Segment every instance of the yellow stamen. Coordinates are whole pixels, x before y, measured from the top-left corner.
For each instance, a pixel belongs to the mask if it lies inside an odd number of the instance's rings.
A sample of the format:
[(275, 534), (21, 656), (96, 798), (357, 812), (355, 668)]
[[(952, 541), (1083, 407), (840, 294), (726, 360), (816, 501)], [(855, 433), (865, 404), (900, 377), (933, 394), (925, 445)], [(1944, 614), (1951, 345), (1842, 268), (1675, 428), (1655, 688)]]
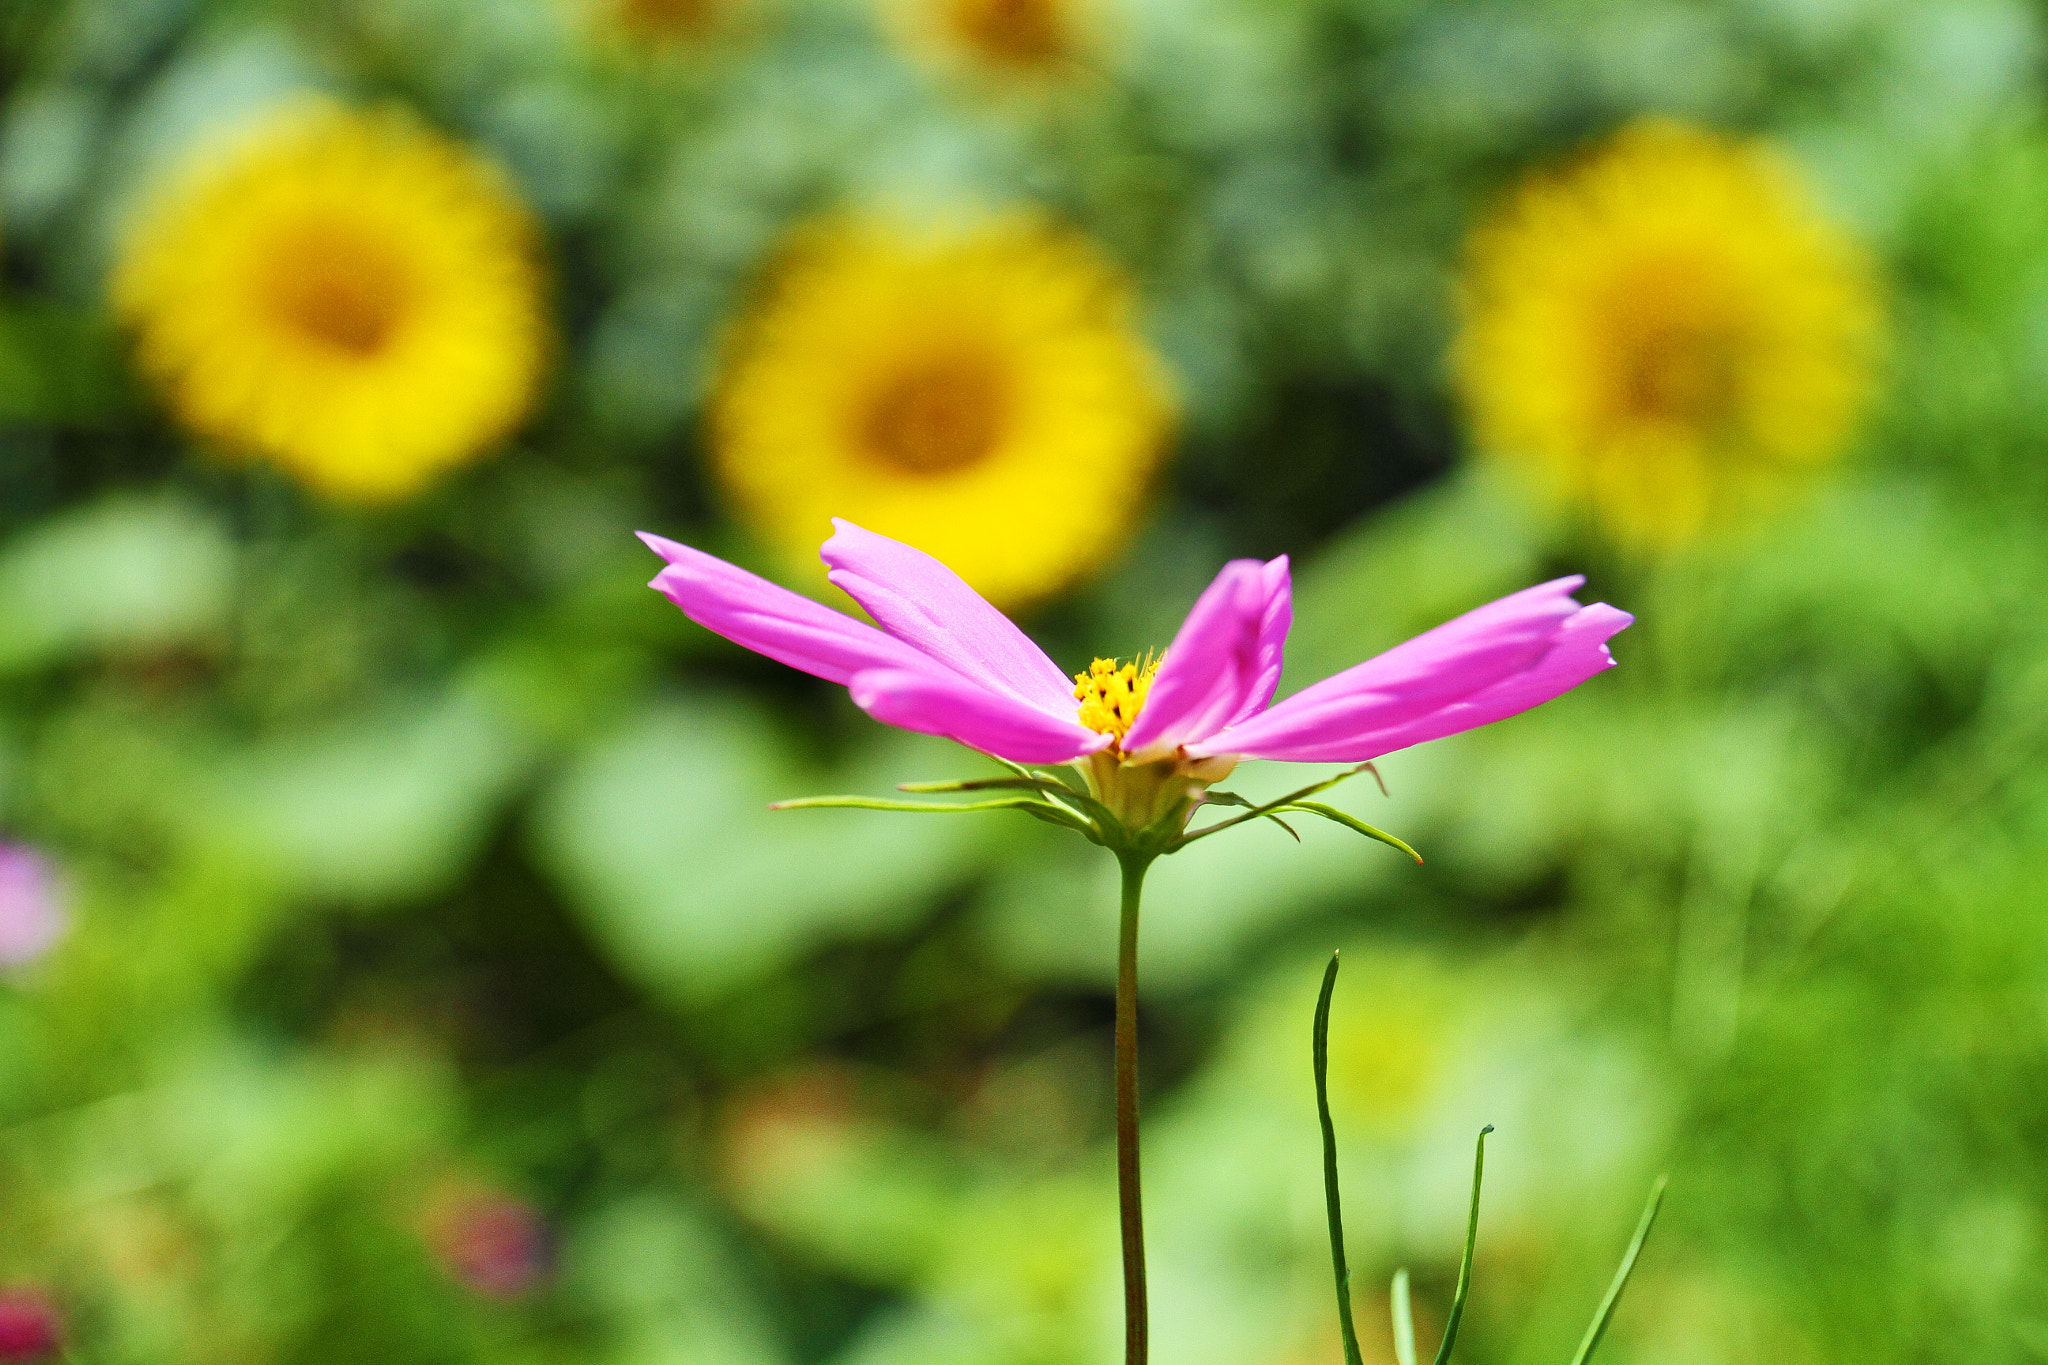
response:
[(1148, 656), (1141, 661), (1122, 663), (1114, 659), (1095, 658), (1088, 671), (1075, 675), (1074, 697), (1080, 704), (1077, 717), (1078, 723), (1089, 729), (1108, 734), (1121, 741), (1138, 715), (1163, 658)]

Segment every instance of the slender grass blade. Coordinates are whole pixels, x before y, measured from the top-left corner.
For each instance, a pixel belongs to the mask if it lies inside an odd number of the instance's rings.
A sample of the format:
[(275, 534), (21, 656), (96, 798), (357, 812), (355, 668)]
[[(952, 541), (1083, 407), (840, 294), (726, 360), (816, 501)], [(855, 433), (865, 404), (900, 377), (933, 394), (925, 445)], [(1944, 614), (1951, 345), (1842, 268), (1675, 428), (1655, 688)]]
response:
[(1409, 1271), (1404, 1267), (1395, 1271), (1390, 1288), (1390, 1307), (1397, 1365), (1417, 1365), (1410, 1297)]
[(1586, 1365), (1606, 1331), (1660, 1209), (1669, 1177), (1660, 1175), (1654, 1184), (1644, 1211), (1619, 1267), (1573, 1360), (1572, 1365)]
[(1444, 1336), (1435, 1358), (1435, 1365), (1446, 1365), (1450, 1357), (1459, 1329), (1470, 1286), (1471, 1270), (1474, 1255), (1483, 1175), (1485, 1139), (1495, 1129), (1488, 1123), (1479, 1132), (1476, 1144), (1474, 1171), (1467, 1234), (1452, 1303), (1447, 1320)]

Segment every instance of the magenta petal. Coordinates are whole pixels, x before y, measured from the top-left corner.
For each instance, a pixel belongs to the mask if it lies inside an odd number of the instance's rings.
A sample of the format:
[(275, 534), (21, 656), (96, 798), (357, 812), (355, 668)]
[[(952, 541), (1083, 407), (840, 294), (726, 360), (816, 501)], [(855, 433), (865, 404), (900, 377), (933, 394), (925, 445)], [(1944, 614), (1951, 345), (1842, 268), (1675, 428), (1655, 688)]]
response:
[(842, 685), (862, 670), (877, 668), (920, 668), (934, 672), (940, 667), (920, 651), (876, 628), (695, 549), (643, 532), (639, 537), (669, 563), (649, 584), (672, 600), (691, 620), (749, 649)]
[(1034, 706), (1066, 717), (1075, 714), (1074, 683), (1014, 624), (943, 563), (917, 549), (835, 517), (835, 535), (820, 548), (831, 581), (856, 600), (887, 632), (986, 688), (1009, 693)]
[(1189, 749), (1197, 754), (1250, 753), (1358, 736), (1405, 723), (1486, 688), (1534, 664), (1549, 648), (1558, 626), (1580, 608), (1569, 594), (1584, 580), (1574, 577), (1544, 583), (1490, 603), (1307, 688), (1266, 711), (1230, 727), (1228, 736), (1207, 737)]
[(1325, 711), (1322, 725), (1294, 725), (1258, 735), (1253, 727), (1281, 709), (1277, 708), (1252, 723), (1216, 737), (1208, 752), (1301, 762), (1362, 762), (1405, 748), (1512, 716), (1554, 698), (1614, 664), (1605, 642), (1634, 621), (1631, 615), (1601, 602), (1578, 609), (1558, 626), (1549, 646), (1535, 662), (1481, 689), (1394, 724), (1368, 729), (1346, 722), (1337, 711)]
[(1124, 749), (1132, 755), (1162, 753), (1204, 739), (1266, 705), (1279, 679), (1282, 647), (1291, 618), (1291, 595), (1285, 556), (1263, 565), (1251, 559), (1229, 562), (1199, 597), (1169, 647), (1138, 716), (1124, 740)]
[(1061, 719), (1011, 696), (990, 691), (970, 680), (928, 665), (914, 669), (875, 669), (857, 673), (848, 686), (854, 702), (876, 720), (905, 729), (949, 738), (983, 752), (1026, 765), (1066, 763), (1107, 746), (1110, 737)]

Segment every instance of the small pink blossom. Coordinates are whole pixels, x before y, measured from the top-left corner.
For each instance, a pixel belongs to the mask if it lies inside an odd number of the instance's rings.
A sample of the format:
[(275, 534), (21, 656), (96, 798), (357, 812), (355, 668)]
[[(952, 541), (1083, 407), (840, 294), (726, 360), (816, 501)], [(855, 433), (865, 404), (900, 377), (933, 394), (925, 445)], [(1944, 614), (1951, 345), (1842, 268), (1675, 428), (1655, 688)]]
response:
[(20, 966), (38, 959), (54, 945), (68, 926), (55, 870), (40, 852), (20, 844), (0, 843), (0, 967)]
[(60, 1343), (61, 1325), (55, 1306), (46, 1295), (35, 1289), (17, 1286), (0, 1289), (0, 1362), (6, 1365), (47, 1360), (54, 1355)]
[(491, 1189), (452, 1185), (439, 1193), (429, 1216), (428, 1240), (436, 1257), (451, 1277), (478, 1295), (507, 1301), (523, 1297), (541, 1285), (549, 1268), (550, 1246), (547, 1228), (539, 1213), (529, 1203)]

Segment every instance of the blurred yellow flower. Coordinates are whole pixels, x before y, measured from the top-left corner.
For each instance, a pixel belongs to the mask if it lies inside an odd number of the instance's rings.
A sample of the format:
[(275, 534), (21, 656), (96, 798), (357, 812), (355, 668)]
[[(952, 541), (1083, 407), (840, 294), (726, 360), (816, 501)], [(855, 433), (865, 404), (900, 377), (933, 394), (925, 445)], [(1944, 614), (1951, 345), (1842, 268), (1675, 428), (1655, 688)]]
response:
[(285, 109), (218, 154), (195, 162), (151, 199), (127, 240), (114, 283), (115, 304), (135, 335), (138, 360), (186, 427), (230, 452), (264, 457), (330, 497), (365, 502), (403, 498), (440, 472), (474, 458), (507, 434), (529, 408), (548, 348), (532, 221), (500, 175), (477, 156), (393, 111), (362, 113), (320, 102)]
[(1529, 180), (1472, 239), (1455, 369), (1483, 451), (1530, 468), (1550, 490), (1584, 503), (1618, 540), (1641, 547), (1677, 544), (1718, 522), (1768, 507), (1795, 475), (1837, 455), (1868, 398), (1881, 321), (1876, 287), (1863, 252), (1816, 214), (1791, 167), (1759, 143), (1737, 143), (1672, 121), (1636, 122), (1579, 164)]
[(1096, 16), (1088, 0), (881, 0), (885, 20), (903, 44), (919, 57), (966, 74), (1001, 80), (1030, 79), (1065, 74), (1096, 44)]
[(790, 558), (822, 575), (815, 548), (835, 515), (916, 546), (944, 561), (991, 600), (1008, 607), (1052, 594), (1100, 562), (1124, 536), (1163, 450), (1171, 413), (1160, 365), (1131, 325), (1129, 291), (1122, 277), (1086, 242), (1021, 215), (958, 234), (915, 239), (872, 225), (834, 219), (800, 232), (770, 273), (763, 295), (731, 339), (712, 406), (712, 431), (716, 471), (744, 516)]

